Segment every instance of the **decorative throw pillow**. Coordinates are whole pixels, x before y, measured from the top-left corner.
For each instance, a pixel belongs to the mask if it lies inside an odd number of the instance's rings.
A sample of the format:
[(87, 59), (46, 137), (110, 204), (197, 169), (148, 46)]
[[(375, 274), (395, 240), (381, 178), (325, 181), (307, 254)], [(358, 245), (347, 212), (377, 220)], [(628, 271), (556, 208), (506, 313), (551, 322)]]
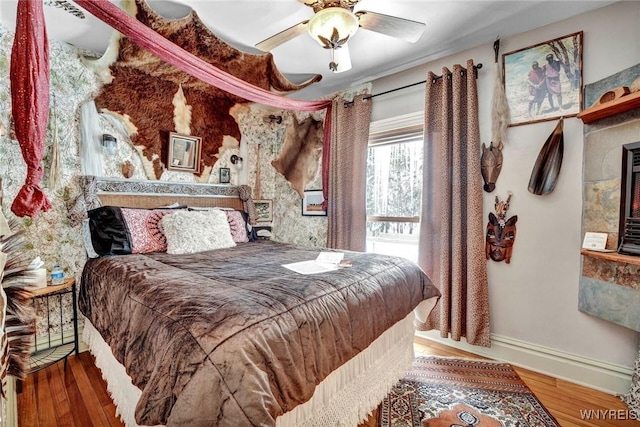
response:
[(104, 206), (88, 211), (89, 223), (92, 244), (96, 253), (101, 256), (105, 255), (128, 254), (132, 253), (130, 236), (120, 208), (112, 206)]
[(247, 223), (244, 216), (243, 217), (243, 212), (235, 210), (225, 210), (225, 211), (233, 240), (237, 243), (244, 243), (249, 241), (249, 238), (247, 230)]
[(208, 211), (181, 211), (165, 215), (161, 221), (167, 241), (167, 254), (180, 254), (193, 253), (236, 246), (233, 240), (225, 211), (217, 210)]
[(172, 209), (143, 209), (121, 208), (122, 215), (126, 223), (131, 238), (132, 248), (132, 253), (166, 252), (167, 248), (166, 238), (162, 229), (161, 220), (164, 216), (176, 211)]

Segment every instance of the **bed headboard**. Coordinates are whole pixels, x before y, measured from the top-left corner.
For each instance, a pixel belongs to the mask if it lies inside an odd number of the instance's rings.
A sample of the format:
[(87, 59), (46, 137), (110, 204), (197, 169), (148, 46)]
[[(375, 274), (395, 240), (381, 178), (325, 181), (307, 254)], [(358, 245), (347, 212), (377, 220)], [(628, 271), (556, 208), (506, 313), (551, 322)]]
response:
[(244, 210), (243, 201), (237, 197), (203, 196), (179, 195), (157, 194), (153, 195), (147, 194), (140, 195), (124, 193), (98, 192), (97, 196), (103, 206), (115, 206), (131, 208), (140, 208), (151, 209), (175, 204), (184, 205), (192, 207), (212, 207), (229, 208), (239, 210)]
[(254, 224), (257, 217), (251, 194), (251, 189), (246, 185), (237, 186), (193, 183), (157, 181), (129, 180), (83, 176), (81, 180), (82, 193), (68, 204), (68, 216), (72, 224), (81, 222), (85, 217), (88, 210), (101, 206), (115, 206), (135, 208), (156, 208), (176, 204), (198, 207), (213, 207), (228, 208), (247, 211), (250, 223)]

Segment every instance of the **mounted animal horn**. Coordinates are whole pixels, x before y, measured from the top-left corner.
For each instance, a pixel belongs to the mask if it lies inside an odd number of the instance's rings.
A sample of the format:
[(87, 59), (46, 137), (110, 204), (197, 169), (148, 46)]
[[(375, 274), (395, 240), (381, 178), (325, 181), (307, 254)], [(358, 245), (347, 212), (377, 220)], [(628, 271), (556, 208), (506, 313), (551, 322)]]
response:
[(502, 151), (503, 147), (503, 143), (499, 142), (497, 146), (494, 146), (492, 141), (489, 147), (486, 147), (484, 143), (482, 144), (481, 167), (481, 173), (485, 184), (483, 187), (485, 191), (491, 193), (495, 188), (495, 184), (501, 171), (503, 159)]

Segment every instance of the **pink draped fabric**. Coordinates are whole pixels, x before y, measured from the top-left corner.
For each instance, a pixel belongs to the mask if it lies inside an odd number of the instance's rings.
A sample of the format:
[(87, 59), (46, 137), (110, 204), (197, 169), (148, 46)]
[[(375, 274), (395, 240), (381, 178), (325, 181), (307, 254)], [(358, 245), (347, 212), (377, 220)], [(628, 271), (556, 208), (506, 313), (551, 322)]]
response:
[(95, 16), (123, 34), (136, 44), (154, 54), (164, 61), (201, 80), (218, 88), (253, 102), (284, 109), (302, 111), (316, 111), (327, 108), (324, 126), (325, 132), (323, 150), (323, 167), (322, 174), (324, 199), (326, 204), (328, 190), (331, 117), (331, 100), (305, 101), (293, 99), (278, 95), (252, 85), (234, 76), (223, 71), (176, 45), (126, 13), (109, 1), (73, 0), (78, 4)]
[(48, 43), (44, 20), (43, 5), (42, 1), (19, 0), (17, 7), (16, 32), (12, 48), (10, 69), (12, 112), (15, 124), (15, 131), (27, 168), (25, 185), (20, 189), (10, 208), (16, 215), (34, 217), (38, 212), (50, 209), (51, 205), (39, 184), (44, 175), (41, 164), (45, 143), (49, 104), (49, 66)]
[(332, 121), (333, 110), (333, 106), (331, 103), (327, 109), (324, 124), (324, 136), (322, 158), (322, 177), (323, 207), (327, 211), (329, 196), (328, 198), (330, 177), (330, 156), (333, 120)]
[(176, 45), (153, 30), (132, 17), (110, 2), (105, 0), (100, 1), (88, 0), (73, 0), (78, 4), (95, 16), (123, 34), (136, 44), (154, 54), (164, 61), (201, 80), (223, 90), (253, 102), (285, 109), (303, 111), (315, 111), (327, 108), (331, 104), (331, 100), (311, 101), (297, 100), (278, 95), (250, 84), (234, 76), (223, 71)]

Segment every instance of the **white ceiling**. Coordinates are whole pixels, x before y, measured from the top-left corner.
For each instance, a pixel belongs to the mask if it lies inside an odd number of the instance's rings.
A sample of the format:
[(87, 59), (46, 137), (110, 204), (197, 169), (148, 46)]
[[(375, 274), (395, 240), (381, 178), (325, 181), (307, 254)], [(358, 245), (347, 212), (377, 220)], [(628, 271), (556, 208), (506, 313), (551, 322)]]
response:
[[(461, 51), (492, 42), (498, 37), (503, 38), (592, 10), (614, 2), (610, 0), (564, 1), (503, 1), (361, 0), (354, 10), (366, 10), (415, 20), (426, 23), (426, 31), (417, 43), (409, 43), (369, 31), (360, 29), (349, 42), (353, 69), (337, 74), (328, 71), (329, 52), (321, 47), (305, 33), (272, 50), (278, 68), (293, 81), (300, 81), (311, 74), (323, 74), (323, 80), (293, 95), (301, 99), (313, 99), (351, 86), (356, 85)], [(231, 44), (248, 52), (259, 53), (252, 46), (270, 36), (311, 17), (314, 10), (297, 0), (148, 0), (149, 5), (165, 17), (174, 18), (186, 15), (191, 8), (195, 9), (202, 21), (217, 35)], [(58, 8), (45, 5), (45, 16), (49, 38), (68, 42), (80, 48), (103, 52), (109, 39), (112, 29), (85, 11), (86, 19), (82, 20)], [(17, 0), (1, 0), (0, 5), (0, 20), (10, 28), (14, 29)], [(109, 0), (118, 5), (120, 0)]]

